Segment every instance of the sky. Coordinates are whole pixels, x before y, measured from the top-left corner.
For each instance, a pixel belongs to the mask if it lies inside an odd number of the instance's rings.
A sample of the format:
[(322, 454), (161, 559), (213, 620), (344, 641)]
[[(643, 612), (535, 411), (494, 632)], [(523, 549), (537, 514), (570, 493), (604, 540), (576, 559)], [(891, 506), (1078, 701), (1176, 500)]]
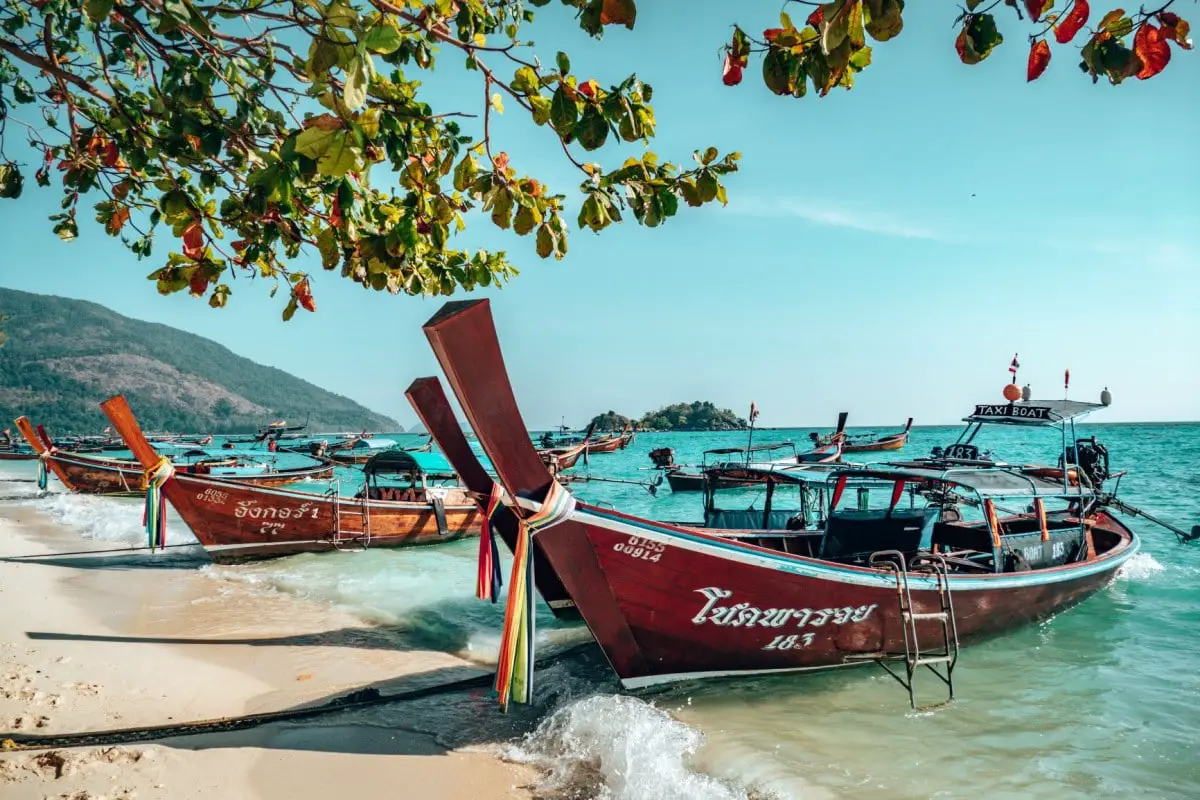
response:
[[(455, 245), (507, 250), (522, 274), (500, 291), (488, 291), (515, 392), (530, 428), (581, 424), (609, 408), (633, 417), (677, 401), (708, 400), (744, 415), (754, 400), (763, 426), (832, 425), (841, 409), (850, 412), (850, 425), (944, 424), (959, 421), (976, 403), (999, 401), (1014, 352), (1036, 397), (1061, 397), (1063, 369), (1072, 370), (1071, 397), (1093, 400), (1108, 386), (1115, 404), (1095, 421), (1200, 420), (1200, 53), (1174, 50), (1169, 68), (1151, 80), (1094, 85), (1079, 70), (1075, 46), (1055, 45), (1047, 74), (1026, 84), (1027, 26), (997, 10), (1005, 42), (981, 65), (966, 67), (955, 56), (952, 3), (908, 3), (903, 34), (880, 45), (852, 91), (796, 99), (775, 97), (762, 85), (755, 60), (738, 88), (721, 85), (721, 48), (736, 21), (752, 32), (777, 25), (778, 3), (673, 2), (640, 2), (636, 31), (608, 29), (602, 42), (591, 41), (557, 3), (544, 8), (533, 31), (543, 63), (565, 49), (575, 71), (609, 86), (633, 72), (652, 85), (659, 132), (650, 147), (663, 158), (682, 162), (709, 145), (742, 153), (741, 170), (727, 179), (729, 206), (688, 209), (656, 230), (626, 222), (597, 235), (574, 229), (564, 261), (539, 260), (532, 242), (475, 217)], [(162, 322), (218, 341), (241, 355), (285, 370), (411, 425), (416, 419), (402, 393), (413, 377), (440, 374), (420, 327), (446, 300), (374, 293), (309, 263), (319, 312), (281, 322), (284, 293), (268, 298), (269, 282), (234, 281), (229, 307), (218, 311), (185, 294), (161, 297), (146, 276), (167, 257), (167, 239), (142, 263), (88, 220), (75, 243), (60, 243), (45, 216), (56, 212), (60, 194), (28, 181), (21, 201), (0, 201), (0, 286), (95, 301), (134, 318)], [(552, 134), (510, 112), (493, 120), (494, 148), (508, 151), (514, 166), (567, 195), (571, 223), (578, 211), (578, 178)], [(426, 99), (440, 110), (480, 111), (482, 88), (454, 55), (426, 83)], [(599, 151), (608, 166), (641, 152), (639, 145)], [(1113, 4), (1093, 3), (1096, 17)]]

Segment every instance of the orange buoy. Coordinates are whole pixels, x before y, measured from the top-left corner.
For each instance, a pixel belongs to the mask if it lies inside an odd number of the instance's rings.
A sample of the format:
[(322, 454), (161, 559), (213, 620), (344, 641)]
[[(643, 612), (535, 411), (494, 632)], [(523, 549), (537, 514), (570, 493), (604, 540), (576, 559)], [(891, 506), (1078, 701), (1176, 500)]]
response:
[(1003, 391), (1004, 398), (1010, 402), (1015, 402), (1021, 399), (1022, 395), (1021, 388), (1014, 383), (1006, 384)]

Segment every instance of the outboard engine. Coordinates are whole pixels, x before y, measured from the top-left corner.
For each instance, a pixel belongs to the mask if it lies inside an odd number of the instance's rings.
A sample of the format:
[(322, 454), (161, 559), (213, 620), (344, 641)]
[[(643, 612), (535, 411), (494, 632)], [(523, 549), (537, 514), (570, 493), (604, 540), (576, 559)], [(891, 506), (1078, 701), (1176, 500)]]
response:
[(309, 443), (310, 454), (317, 457), (324, 457), (328, 444), (325, 439), (315, 441)]
[(667, 447), (662, 447), (651, 451), (649, 455), (655, 466), (659, 468), (670, 468), (674, 466), (674, 453), (673, 448)]
[(1074, 446), (1068, 447), (1065, 453), (1065, 460), (1070, 464), (1077, 466), (1088, 478), (1092, 486), (1100, 487), (1111, 475), (1109, 464), (1109, 454), (1107, 448), (1093, 436), (1085, 439), (1079, 439)]

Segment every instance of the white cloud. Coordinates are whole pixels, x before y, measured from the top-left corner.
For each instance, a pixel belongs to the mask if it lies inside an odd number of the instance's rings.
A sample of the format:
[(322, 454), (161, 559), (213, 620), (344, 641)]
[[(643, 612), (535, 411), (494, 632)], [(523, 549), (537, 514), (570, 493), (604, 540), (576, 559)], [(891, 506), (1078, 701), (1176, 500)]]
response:
[(729, 207), (732, 212), (746, 216), (767, 217), (787, 217), (800, 219), (819, 225), (857, 230), (872, 234), (902, 238), (938, 241), (949, 241), (955, 238), (950, 234), (913, 224), (888, 214), (825, 203), (819, 203), (787, 197), (769, 198), (751, 196), (732, 200)]

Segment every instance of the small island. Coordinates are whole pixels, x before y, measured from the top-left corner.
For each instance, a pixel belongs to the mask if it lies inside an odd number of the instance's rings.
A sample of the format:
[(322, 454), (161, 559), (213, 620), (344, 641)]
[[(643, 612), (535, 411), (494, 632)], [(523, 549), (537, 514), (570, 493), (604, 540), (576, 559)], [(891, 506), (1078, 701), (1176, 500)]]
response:
[(731, 410), (717, 408), (712, 402), (694, 401), (690, 403), (676, 403), (645, 414), (637, 421), (610, 410), (593, 418), (590, 424), (595, 431), (608, 431), (621, 430), (632, 421), (640, 431), (705, 431), (738, 430), (748, 428), (748, 423)]

